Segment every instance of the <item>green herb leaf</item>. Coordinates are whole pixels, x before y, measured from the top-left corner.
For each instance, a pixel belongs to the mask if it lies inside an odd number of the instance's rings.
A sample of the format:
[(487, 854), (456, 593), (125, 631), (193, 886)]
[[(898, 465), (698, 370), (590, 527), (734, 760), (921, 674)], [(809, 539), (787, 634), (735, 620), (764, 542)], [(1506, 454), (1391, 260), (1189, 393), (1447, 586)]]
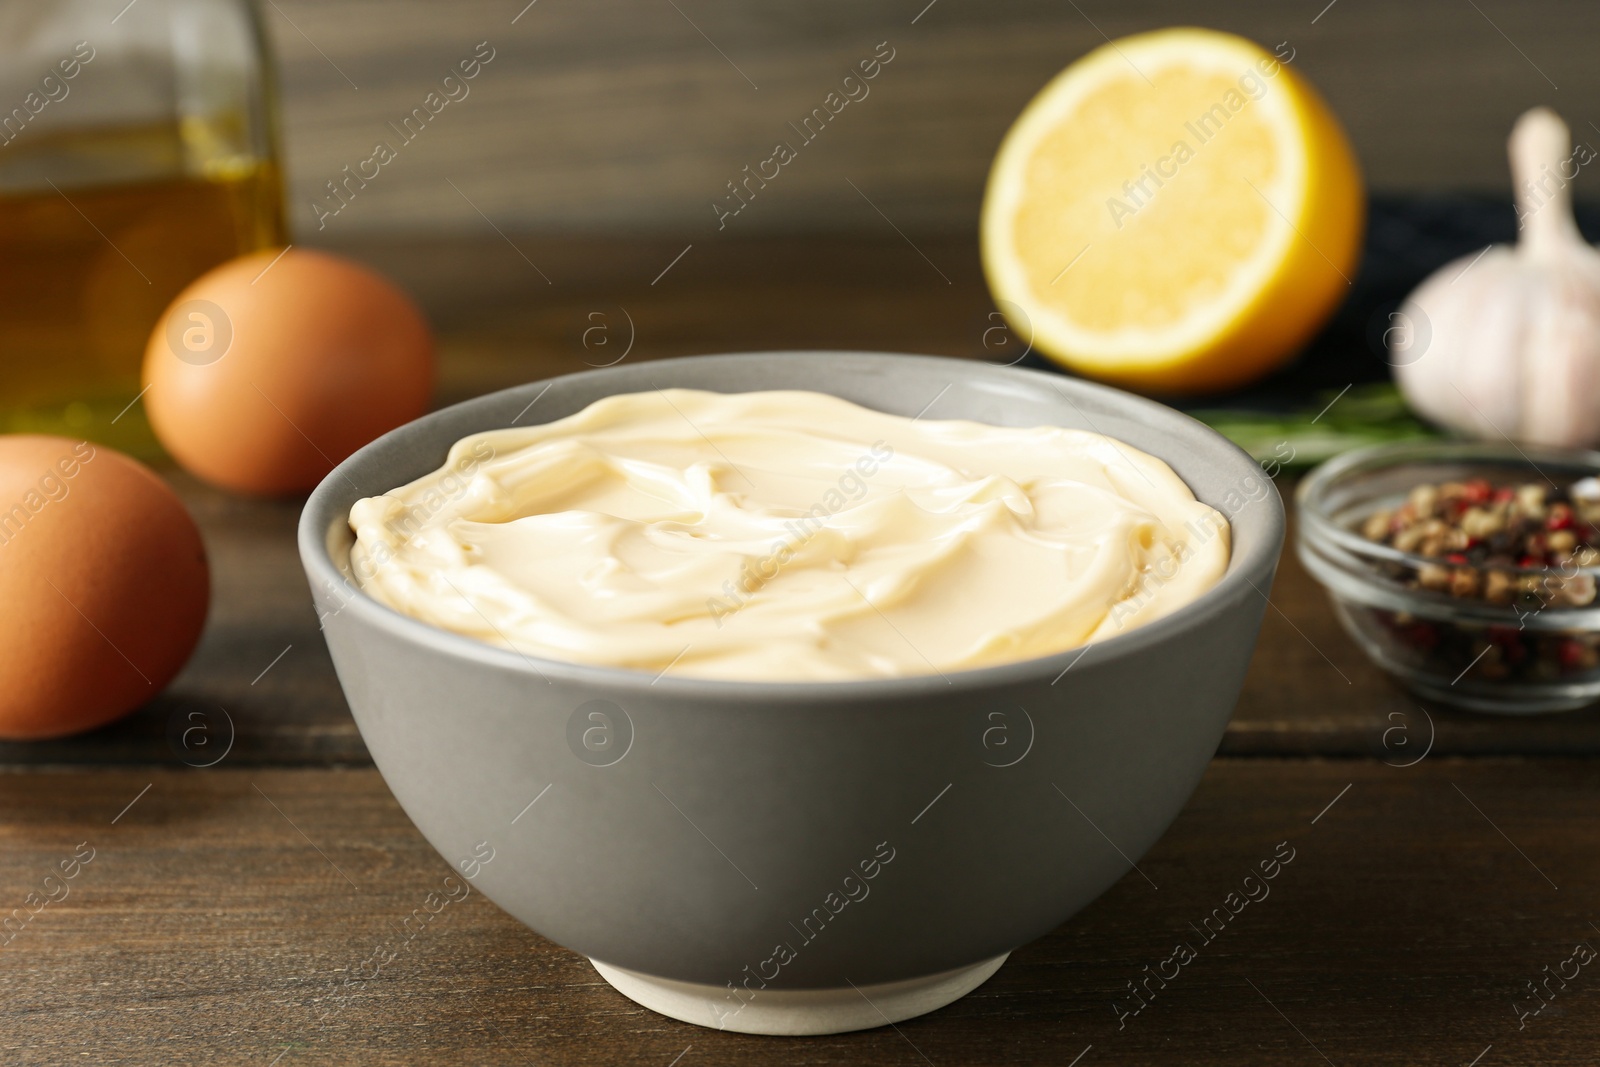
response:
[(1333, 391), (1323, 393), (1314, 407), (1289, 415), (1220, 409), (1190, 411), (1191, 415), (1229, 438), (1262, 463), (1275, 462), (1285, 469), (1304, 469), (1351, 449), (1382, 443), (1439, 437), (1440, 433), (1412, 416), (1396, 386), (1391, 383), (1373, 383), (1349, 388), (1341, 394)]

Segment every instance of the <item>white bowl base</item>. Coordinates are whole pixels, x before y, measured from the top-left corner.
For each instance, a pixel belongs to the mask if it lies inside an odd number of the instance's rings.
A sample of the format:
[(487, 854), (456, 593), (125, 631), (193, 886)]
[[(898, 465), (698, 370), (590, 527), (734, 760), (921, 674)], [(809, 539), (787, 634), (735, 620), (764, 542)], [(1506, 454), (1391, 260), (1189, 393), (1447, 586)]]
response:
[(797, 1036), (834, 1034), (883, 1026), (937, 1010), (963, 997), (991, 977), (1008, 958), (1009, 953), (969, 966), (916, 978), (857, 987), (797, 990), (757, 989), (738, 998), (729, 988), (661, 978), (590, 960), (596, 971), (620, 993), (646, 1008), (678, 1020), (715, 1029), (754, 1034)]

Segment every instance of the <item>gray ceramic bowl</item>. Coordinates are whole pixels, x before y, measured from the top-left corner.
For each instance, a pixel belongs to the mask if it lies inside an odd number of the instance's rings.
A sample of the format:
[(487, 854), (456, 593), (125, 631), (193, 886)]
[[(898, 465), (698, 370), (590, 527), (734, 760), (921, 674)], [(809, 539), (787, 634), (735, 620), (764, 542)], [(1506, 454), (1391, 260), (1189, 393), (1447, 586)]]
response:
[[(873, 1026), (945, 1005), (986, 979), (1013, 949), (1052, 930), (1127, 873), (1183, 808), (1221, 738), (1251, 656), (1284, 536), (1282, 503), (1250, 456), (1196, 421), (1152, 401), (1061, 376), (944, 358), (849, 352), (783, 352), (678, 359), (607, 368), (514, 388), (441, 410), (387, 434), (340, 464), (308, 499), (298, 542), (341, 682), (374, 761), (408, 815), (439, 852), (503, 909), (550, 939), (590, 958), (611, 983), (646, 1006), (693, 1022), (755, 1032), (822, 1033)], [(671, 387), (732, 391), (818, 389), (885, 412), (1020, 426), (1058, 424), (1103, 432), (1161, 458), (1232, 523), (1233, 557), (1223, 581), (1197, 601), (1147, 626), (1056, 656), (942, 676), (826, 683), (713, 681), (533, 659), (398, 615), (354, 589), (348, 573), (349, 506), (439, 468), (451, 443), (477, 430), (555, 420), (607, 395)]]

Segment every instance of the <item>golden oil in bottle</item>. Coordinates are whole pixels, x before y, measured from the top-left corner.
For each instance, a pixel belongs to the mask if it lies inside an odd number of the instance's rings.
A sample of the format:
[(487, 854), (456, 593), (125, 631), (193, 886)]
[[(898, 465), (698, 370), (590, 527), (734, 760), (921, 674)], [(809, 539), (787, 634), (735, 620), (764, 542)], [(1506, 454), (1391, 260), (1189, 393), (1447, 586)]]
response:
[(241, 254), (285, 243), (284, 207), (276, 141), (276, 93), (256, 0), (82, 0), (49, 6), (0, 0), (0, 432), (45, 432), (90, 438), (146, 456), (160, 453), (137, 400), (145, 346), (164, 309), (184, 287), (212, 267)]
[(137, 398), (144, 347), (163, 310), (186, 285), (208, 269), (238, 255), (285, 242), (281, 178), (273, 161), (222, 157), (198, 174), (184, 160), (194, 160), (192, 141), (199, 130), (165, 122), (146, 126), (74, 130), (15, 141), (0, 150), (6, 176), (21, 176), (0, 186), (0, 430), (85, 436), (146, 455), (153, 444)]

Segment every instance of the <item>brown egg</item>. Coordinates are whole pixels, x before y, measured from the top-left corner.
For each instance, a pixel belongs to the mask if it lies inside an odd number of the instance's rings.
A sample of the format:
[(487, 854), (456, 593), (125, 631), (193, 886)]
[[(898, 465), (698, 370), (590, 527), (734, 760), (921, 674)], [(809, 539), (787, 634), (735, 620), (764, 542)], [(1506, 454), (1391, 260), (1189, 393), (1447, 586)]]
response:
[(185, 664), (201, 634), (209, 603), (209, 573), (202, 541), (193, 519), (167, 484), (142, 464), (108, 448), (65, 438), (29, 435), (0, 435), (0, 605), (0, 739), (51, 738), (88, 730), (114, 720), (154, 698)]
[(246, 493), (274, 496), (310, 490), (342, 459), (379, 435), (426, 412), (433, 385), (435, 345), (430, 330), (412, 301), (390, 282), (355, 262), (315, 250), (264, 251), (229, 261), (199, 278), (175, 298), (150, 338), (143, 367), (144, 401), (152, 427), (170, 454), (190, 472), (218, 486)]

